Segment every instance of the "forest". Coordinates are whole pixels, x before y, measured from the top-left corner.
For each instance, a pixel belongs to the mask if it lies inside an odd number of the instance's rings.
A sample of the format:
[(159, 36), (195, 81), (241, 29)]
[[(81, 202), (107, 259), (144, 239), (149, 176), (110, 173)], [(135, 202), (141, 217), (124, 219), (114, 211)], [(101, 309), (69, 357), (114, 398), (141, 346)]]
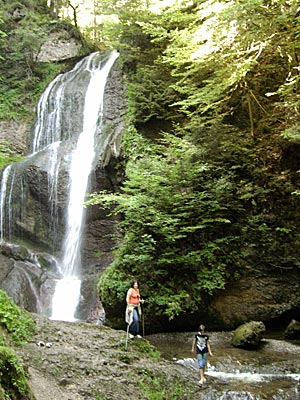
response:
[(115, 4), (119, 23), (111, 28), (117, 43), (113, 45), (119, 49), (128, 83), (128, 128), (124, 137), (124, 166), (125, 176), (121, 194), (95, 194), (91, 200), (108, 207), (114, 205), (114, 212), (123, 214), (121, 225), (123, 239), (116, 251), (115, 261), (101, 278), (99, 285), (102, 298), (108, 304), (112, 298), (112, 293), (117, 292), (121, 302), (128, 277), (140, 277), (151, 310), (170, 319), (197, 310), (206, 298), (242, 274), (246, 267), (284, 270), (288, 267), (298, 265), (299, 221), (299, 164), (298, 160), (299, 138), (299, 5), (293, 1), (236, 1), (232, 2), (192, 1), (175, 2), (160, 12), (154, 11), (144, 2), (130, 2)]
[[(147, 306), (156, 314), (172, 319), (201, 308), (201, 304), (218, 290), (226, 289), (227, 283), (238, 278), (246, 269), (262, 266), (266, 269), (284, 272), (289, 268), (299, 268), (298, 254), (300, 217), (299, 208), (300, 180), (299, 143), (300, 138), (299, 99), (300, 67), (299, 63), (300, 7), (297, 1), (271, 0), (205, 1), (95, 0), (93, 4), (94, 25), (82, 28), (79, 33), (87, 51), (118, 49), (120, 56), (119, 60), (126, 80), (128, 105), (123, 143), (122, 159), (119, 165), (123, 175), (122, 187), (118, 193), (92, 193), (85, 205), (98, 204), (121, 217), (118, 245), (115, 250), (114, 261), (100, 277), (99, 286), (100, 296), (107, 310), (124, 301), (124, 293), (131, 279), (140, 278)], [(64, 26), (76, 28), (82, 4), (75, 6), (70, 2), (51, 2), (50, 9), (45, 1), (1, 1), (0, 45), (2, 58), (0, 100), (0, 118), (22, 120), (30, 117), (34, 103), (48, 82), (67, 64), (38, 64), (35, 59), (35, 54), (48, 30)], [(15, 30), (16, 21), (5, 18), (8, 7), (24, 6), (32, 9)], [(5, 142), (1, 151), (2, 166), (17, 155)], [(68, 21), (58, 17), (63, 7), (73, 10)]]

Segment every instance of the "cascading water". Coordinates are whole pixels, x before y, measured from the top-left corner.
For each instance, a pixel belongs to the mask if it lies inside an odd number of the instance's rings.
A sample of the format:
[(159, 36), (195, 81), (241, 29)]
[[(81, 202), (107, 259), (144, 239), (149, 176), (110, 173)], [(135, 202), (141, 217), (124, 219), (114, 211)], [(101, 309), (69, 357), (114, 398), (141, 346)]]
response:
[[(114, 51), (104, 57), (99, 53), (94, 53), (80, 61), (73, 70), (56, 77), (40, 98), (32, 148), (33, 152), (26, 160), (6, 168), (2, 175), (2, 182), (0, 194), (0, 207), (1, 241), (17, 241), (37, 230), (41, 221), (37, 223), (27, 216), (28, 204), (24, 200), (28, 190), (37, 192), (36, 197), (45, 197), (35, 187), (36, 181), (43, 180), (44, 175), (32, 175), (36, 171), (46, 171), (47, 181), (47, 209), (50, 215), (47, 228), (48, 234), (44, 234), (50, 248), (62, 254), (57, 263), (60, 277), (57, 281), (52, 303), (52, 319), (66, 320), (71, 321), (75, 319), (74, 315), (80, 294), (80, 250), (85, 214), (83, 204), (88, 187), (90, 174), (95, 164), (104, 158), (108, 140), (102, 132), (102, 126), (104, 91), (109, 73), (118, 56), (118, 52)], [(58, 225), (64, 225), (63, 237), (59, 232)], [(66, 202), (61, 192), (69, 191)], [(33, 181), (33, 189), (26, 186), (29, 180)], [(37, 180), (31, 177), (37, 176)]]
[(95, 155), (95, 147), (94, 138), (98, 124), (101, 126), (103, 107), (104, 90), (107, 77), (110, 70), (119, 53), (114, 53), (103, 68), (99, 69), (98, 65), (93, 63), (93, 57), (88, 64), (87, 69), (91, 74), (90, 82), (86, 93), (83, 117), (83, 129), (79, 137), (76, 148), (71, 155), (70, 178), (70, 189), (68, 209), (67, 230), (63, 251), (63, 255), (61, 269), (63, 279), (58, 282), (53, 300), (52, 315), (52, 319), (63, 319), (72, 320), (74, 317), (75, 309), (79, 299), (80, 291), (80, 281), (78, 277), (79, 253), (81, 241), (83, 214), (84, 213), (83, 204), (87, 188), (89, 176)]
[[(1, 232), (0, 241), (3, 242), (4, 238), (4, 233), (6, 229), (5, 224), (5, 217), (3, 212), (5, 208), (1, 206), (5, 204), (5, 200), (7, 195), (7, 181), (10, 173), (11, 167), (10, 165), (4, 169), (2, 177), (2, 182), (0, 196), (0, 205), (1, 203), (0, 212), (0, 226)], [(8, 215), (8, 220), (9, 222), (10, 218)]]

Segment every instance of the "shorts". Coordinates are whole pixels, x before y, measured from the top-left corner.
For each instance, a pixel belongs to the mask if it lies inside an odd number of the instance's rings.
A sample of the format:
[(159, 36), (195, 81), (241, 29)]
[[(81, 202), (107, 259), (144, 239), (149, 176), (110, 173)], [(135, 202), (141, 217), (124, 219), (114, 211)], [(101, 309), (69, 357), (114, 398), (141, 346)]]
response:
[(197, 360), (199, 369), (201, 369), (205, 367), (207, 363), (208, 353), (200, 354), (202, 353), (197, 353)]

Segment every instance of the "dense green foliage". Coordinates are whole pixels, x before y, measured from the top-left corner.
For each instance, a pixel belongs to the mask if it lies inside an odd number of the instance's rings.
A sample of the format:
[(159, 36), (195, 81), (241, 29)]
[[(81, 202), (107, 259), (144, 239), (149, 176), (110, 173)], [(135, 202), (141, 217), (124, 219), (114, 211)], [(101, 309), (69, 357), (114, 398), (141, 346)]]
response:
[(28, 341), (32, 336), (35, 331), (35, 323), (30, 314), (16, 305), (11, 298), (6, 295), (7, 294), (0, 289), (0, 322), (1, 326), (5, 328), (10, 335), (12, 340), (15, 344), (19, 345)]
[(21, 156), (15, 156), (14, 148), (9, 143), (5, 142), (0, 142), (0, 171), (6, 165), (10, 164), (14, 162), (17, 162), (21, 160)]
[(0, 331), (1, 335), (0, 348), (0, 400), (13, 399), (18, 400), (22, 398), (34, 398), (29, 387), (26, 374), (20, 361), (11, 347), (7, 347), (11, 344), (21, 345), (22, 344), (29, 341), (35, 331), (35, 323), (29, 313), (19, 307), (0, 289)]
[(19, 359), (11, 348), (0, 346), (0, 399), (3, 400), (9, 399), (13, 400), (28, 399), (33, 399), (34, 397), (28, 384), (27, 376), (23, 368), (20, 363)]
[[(165, 135), (160, 145), (154, 145), (145, 139), (140, 142), (126, 165), (126, 175), (128, 179), (124, 183), (123, 194), (102, 195), (101, 200), (109, 206), (116, 203), (114, 212), (127, 215), (120, 225), (125, 234), (122, 245), (118, 252), (118, 264), (113, 274), (109, 276), (109, 286), (111, 291), (111, 281), (126, 281), (129, 276), (142, 275), (144, 281), (151, 282), (151, 286), (157, 295), (149, 298), (148, 303), (158, 314), (162, 312), (172, 318), (180, 312), (196, 307), (201, 300), (202, 291), (210, 292), (216, 288), (223, 288), (226, 274), (233, 263), (239, 263), (234, 248), (238, 228), (231, 219), (235, 205), (234, 190), (229, 180), (216, 167), (213, 171), (202, 159), (202, 155), (198, 148), (175, 136)], [(140, 138), (137, 133), (127, 132), (123, 146), (133, 148), (134, 135), (136, 145)], [(148, 148), (148, 154), (140, 158), (141, 150)], [(120, 299), (124, 293), (123, 284), (120, 289)], [(95, 195), (97, 203), (100, 195)], [(131, 143), (127, 143), (128, 136)], [(215, 182), (212, 188), (211, 181)], [(223, 205), (227, 201), (228, 205)], [(192, 287), (191, 282), (195, 283)]]
[[(93, 194), (90, 203), (112, 208), (114, 212), (124, 216), (120, 226), (123, 239), (116, 250), (114, 262), (100, 278), (99, 287), (101, 297), (108, 310), (117, 302), (124, 301), (126, 286), (132, 278), (137, 277), (144, 283), (143, 290), (153, 311), (173, 318), (201, 308), (201, 299), (215, 290), (226, 287), (226, 282), (250, 268), (280, 269), (297, 267), (300, 217), (298, 203), (299, 183), (299, 62), (299, 7), (296, 1), (252, 1), (224, 2), (195, 0), (191, 2), (175, 1), (161, 12), (149, 7), (156, 2), (114, 0), (111, 5), (118, 17), (118, 23), (103, 28), (103, 32), (121, 52), (121, 59), (128, 81), (128, 128), (124, 138), (125, 178), (121, 194)], [(110, 10), (105, 2), (101, 2), (102, 10)]]
[(69, 30), (73, 29), (72, 25), (50, 18), (46, 1), (4, 1), (0, 0), (0, 6), (1, 10), (0, 19), (0, 55), (2, 60), (0, 74), (1, 85), (0, 86), (0, 119), (18, 119), (26, 117), (32, 117), (34, 108), (40, 95), (47, 85), (63, 69), (67, 67), (64, 64), (46, 63), (38, 63), (37, 56), (42, 44), (50, 33), (57, 31), (62, 28)]

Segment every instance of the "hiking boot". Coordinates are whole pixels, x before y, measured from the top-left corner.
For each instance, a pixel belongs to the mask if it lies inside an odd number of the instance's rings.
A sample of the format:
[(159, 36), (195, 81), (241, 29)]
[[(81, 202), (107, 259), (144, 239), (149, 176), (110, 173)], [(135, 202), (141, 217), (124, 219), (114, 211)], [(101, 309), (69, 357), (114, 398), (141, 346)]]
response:
[(134, 338), (134, 335), (130, 334), (129, 333), (129, 338), (132, 339)]
[(136, 335), (136, 338), (141, 339), (142, 339), (142, 336), (140, 335)]

